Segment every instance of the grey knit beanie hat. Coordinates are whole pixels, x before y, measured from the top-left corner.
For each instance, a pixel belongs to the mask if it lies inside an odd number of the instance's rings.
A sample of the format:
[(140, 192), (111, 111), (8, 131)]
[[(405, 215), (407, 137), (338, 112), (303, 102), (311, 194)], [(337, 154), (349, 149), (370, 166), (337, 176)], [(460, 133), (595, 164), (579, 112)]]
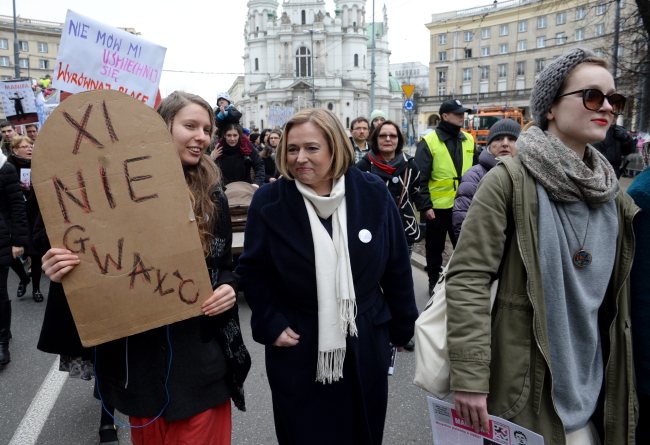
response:
[(546, 117), (551, 107), (558, 94), (562, 84), (575, 67), (585, 59), (591, 57), (597, 57), (593, 51), (583, 48), (576, 48), (569, 51), (556, 59), (543, 70), (538, 77), (532, 89), (530, 100), (530, 112), (536, 125), (543, 130), (547, 130), (548, 124)]
[(493, 139), (498, 136), (505, 135), (511, 136), (516, 139), (518, 138), (521, 131), (521, 127), (519, 123), (511, 119), (501, 119), (496, 123), (492, 126), (489, 132), (487, 140), (487, 146), (489, 146)]

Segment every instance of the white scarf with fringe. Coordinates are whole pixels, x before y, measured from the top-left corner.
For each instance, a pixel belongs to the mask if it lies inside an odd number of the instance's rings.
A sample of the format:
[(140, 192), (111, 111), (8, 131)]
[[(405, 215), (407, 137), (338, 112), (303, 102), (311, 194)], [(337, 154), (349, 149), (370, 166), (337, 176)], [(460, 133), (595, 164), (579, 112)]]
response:
[[(318, 307), (318, 359), (316, 380), (324, 384), (337, 381), (343, 377), (343, 365), (345, 357), (347, 335), (357, 336), (356, 318), (356, 301), (348, 247), (346, 202), (345, 195), (345, 178), (333, 179), (333, 187), (329, 196), (318, 196), (312, 188), (296, 180), (296, 186), (303, 197), (309, 218), (314, 246)], [(332, 216), (332, 234), (331, 238), (319, 218), (327, 219)]]

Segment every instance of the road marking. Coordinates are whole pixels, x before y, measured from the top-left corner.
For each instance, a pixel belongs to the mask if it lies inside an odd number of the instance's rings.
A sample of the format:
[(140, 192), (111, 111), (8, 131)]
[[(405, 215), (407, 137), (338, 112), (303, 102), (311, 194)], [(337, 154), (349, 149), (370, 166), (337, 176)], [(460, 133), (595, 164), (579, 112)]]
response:
[(44, 425), (50, 413), (69, 374), (65, 372), (59, 371), (59, 358), (58, 355), (48, 373), (12, 438), (9, 445), (35, 445)]

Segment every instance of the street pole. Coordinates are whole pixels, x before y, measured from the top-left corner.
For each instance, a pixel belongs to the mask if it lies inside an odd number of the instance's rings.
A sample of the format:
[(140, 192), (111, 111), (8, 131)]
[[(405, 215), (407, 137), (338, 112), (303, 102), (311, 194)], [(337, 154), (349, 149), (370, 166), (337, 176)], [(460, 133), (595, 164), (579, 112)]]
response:
[(615, 13), (615, 27), (613, 47), (612, 62), (612, 73), (614, 80), (616, 86), (617, 79), (618, 57), (619, 45), (620, 23), (620, 0), (616, 0)]
[(312, 108), (315, 108), (315, 83), (314, 62), (314, 52), (313, 37), (314, 29), (310, 30), (311, 44), (311, 63), (312, 85)]
[(371, 82), (370, 101), (370, 105), (371, 113), (375, 109), (374, 105), (375, 85), (375, 0), (373, 0), (372, 13), (372, 32), (371, 67)]
[(15, 78), (18, 79), (20, 78), (19, 51), (19, 44), (17, 34), (17, 26), (16, 7), (15, 0), (13, 0), (13, 21), (14, 43), (14, 53), (15, 63), (14, 61)]

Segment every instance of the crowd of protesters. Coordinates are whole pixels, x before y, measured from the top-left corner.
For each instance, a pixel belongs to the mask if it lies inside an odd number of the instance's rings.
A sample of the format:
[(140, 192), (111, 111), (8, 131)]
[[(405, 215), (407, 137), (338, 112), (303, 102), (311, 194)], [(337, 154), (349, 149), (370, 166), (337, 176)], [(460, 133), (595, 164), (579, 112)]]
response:
[[(61, 368), (73, 377), (95, 378), (95, 396), (101, 399), (99, 443), (119, 444), (113, 417), (115, 409), (129, 416), (132, 444), (231, 444), (232, 426), (231, 404), (244, 411), (244, 382), (251, 364), (239, 324), (237, 293), (242, 292), (250, 308), (253, 339), (264, 346), (266, 373), (271, 390), (276, 437), (280, 444), (381, 444), (385, 426), (391, 349), (411, 349), (417, 311), (410, 260), (414, 244), (424, 240), (430, 294), (440, 277), (447, 239), (455, 247), (446, 278), (448, 360), (456, 412), (477, 432), (489, 425), (488, 414), (497, 415), (543, 436), (547, 444), (626, 444), (650, 442), (650, 261), (650, 168), (643, 171), (624, 194), (617, 179), (626, 172), (625, 157), (639, 152), (637, 142), (614, 120), (625, 111), (626, 98), (617, 92), (606, 62), (587, 49), (573, 49), (554, 60), (538, 76), (530, 97), (532, 122), (522, 129), (514, 120), (500, 120), (490, 129), (485, 150), (478, 152), (473, 137), (461, 127), (468, 109), (455, 99), (441, 103), (439, 125), (419, 141), (414, 156), (408, 155), (400, 126), (379, 109), (353, 120), (347, 130), (328, 109), (305, 109), (295, 114), (281, 129), (246, 130), (228, 93), (219, 93), (215, 109), (197, 95), (175, 91), (156, 108), (170, 131), (185, 175), (214, 292), (202, 305), (203, 315), (89, 348), (82, 346), (60, 281), (81, 262), (70, 250), (50, 247), (30, 178), (20, 173), (30, 169), (38, 133), (39, 125), (28, 125), (20, 136), (11, 122), (0, 123), (0, 366), (10, 365), (11, 303), (6, 285), (10, 268), (20, 277), (16, 298), (24, 297), (31, 282), (33, 301), (47, 303), (38, 349), (61, 356)], [(233, 261), (231, 220), (226, 190), (233, 182), (246, 182), (255, 188), (246, 221), (243, 254)], [(160, 353), (168, 345), (177, 351), (169, 370)], [(650, 162), (650, 142), (641, 142), (644, 167)], [(46, 296), (40, 289), (41, 269), (51, 281)], [(499, 280), (494, 308), (490, 307), (490, 285)]]

